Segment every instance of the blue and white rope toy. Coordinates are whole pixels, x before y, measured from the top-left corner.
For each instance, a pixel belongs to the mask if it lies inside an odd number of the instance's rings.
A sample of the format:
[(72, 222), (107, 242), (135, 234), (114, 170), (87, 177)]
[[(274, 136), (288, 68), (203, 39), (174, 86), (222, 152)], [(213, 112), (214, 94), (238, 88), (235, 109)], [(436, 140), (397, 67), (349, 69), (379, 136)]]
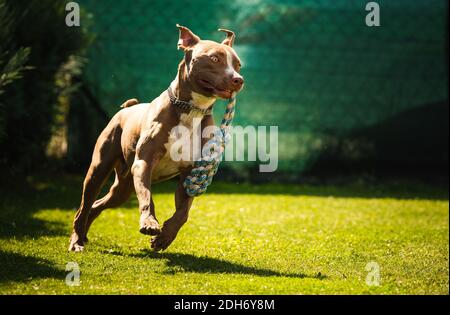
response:
[(236, 100), (235, 97), (235, 93), (233, 93), (232, 97), (229, 99), (219, 130), (205, 145), (202, 151), (202, 156), (199, 160), (195, 161), (191, 172), (184, 181), (183, 185), (188, 195), (192, 197), (202, 195), (211, 183), (213, 178), (217, 171), (224, 152), (225, 146), (229, 141), (230, 135), (231, 125), (234, 117)]

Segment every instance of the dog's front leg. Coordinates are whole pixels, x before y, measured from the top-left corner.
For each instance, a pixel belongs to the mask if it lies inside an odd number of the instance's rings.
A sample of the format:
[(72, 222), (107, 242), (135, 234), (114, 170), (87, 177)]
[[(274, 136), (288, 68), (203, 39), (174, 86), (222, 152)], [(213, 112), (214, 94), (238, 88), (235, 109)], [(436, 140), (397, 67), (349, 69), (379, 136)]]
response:
[(159, 161), (159, 157), (150, 150), (138, 149), (136, 153), (136, 157), (132, 167), (132, 170), (134, 185), (139, 204), (140, 216), (140, 232), (147, 235), (155, 235), (159, 234), (161, 230), (155, 214), (154, 204), (152, 199), (151, 186), (151, 178), (153, 170)]
[[(152, 239), (152, 248), (157, 251), (166, 249), (174, 240), (178, 232), (185, 222), (187, 221), (189, 212), (194, 198), (189, 196), (187, 194), (183, 185), (186, 176), (190, 174), (191, 168), (189, 167), (181, 173), (175, 196), (175, 202), (176, 210), (173, 216), (164, 223), (161, 234)], [(203, 147), (214, 135), (214, 129), (206, 130), (205, 135), (204, 132), (206, 128), (214, 126), (214, 120), (212, 115), (206, 115), (201, 122), (202, 136), (201, 146)]]
[(189, 196), (186, 192), (183, 183), (186, 177), (189, 173), (190, 169), (185, 171), (180, 175), (180, 179), (175, 193), (175, 204), (176, 210), (172, 217), (165, 221), (162, 229), (161, 233), (152, 239), (151, 246), (155, 251), (164, 250), (171, 244), (176, 237), (177, 233), (187, 220), (190, 208), (192, 204), (194, 198)]

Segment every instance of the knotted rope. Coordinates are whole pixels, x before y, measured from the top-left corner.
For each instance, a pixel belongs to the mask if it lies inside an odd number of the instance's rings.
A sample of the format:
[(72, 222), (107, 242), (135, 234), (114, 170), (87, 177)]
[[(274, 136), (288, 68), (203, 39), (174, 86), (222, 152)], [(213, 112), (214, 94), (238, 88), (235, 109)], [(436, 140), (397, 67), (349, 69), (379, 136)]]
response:
[(194, 162), (194, 165), (190, 173), (184, 181), (183, 185), (188, 195), (192, 197), (202, 195), (211, 183), (213, 178), (217, 171), (224, 152), (225, 146), (229, 141), (230, 135), (231, 124), (234, 116), (236, 100), (235, 101), (235, 96), (234, 92), (232, 96), (229, 100), (219, 129), (209, 141), (207, 142), (202, 150), (202, 157)]

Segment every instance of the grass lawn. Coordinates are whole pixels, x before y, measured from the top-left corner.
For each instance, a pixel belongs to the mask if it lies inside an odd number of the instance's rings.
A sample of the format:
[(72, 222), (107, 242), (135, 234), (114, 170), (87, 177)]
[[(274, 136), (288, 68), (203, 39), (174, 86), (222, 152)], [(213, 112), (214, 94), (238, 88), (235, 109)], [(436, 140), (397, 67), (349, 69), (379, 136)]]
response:
[[(63, 176), (58, 179), (30, 179), (30, 187), (21, 192), (11, 188), (2, 189), (0, 199), (0, 294), (449, 294), (449, 215), (448, 188), (437, 189), (417, 184), (388, 183), (375, 185), (312, 186), (290, 185), (261, 185), (213, 183), (208, 192), (194, 201), (189, 220), (181, 230), (175, 242), (163, 253), (153, 253), (150, 249), (149, 237), (138, 233), (139, 216), (134, 195), (122, 208), (105, 211), (94, 224), (89, 234), (90, 242), (82, 254), (68, 253), (67, 248), (72, 219), (79, 201), (81, 178)], [(172, 214), (174, 207), (173, 193), (175, 182), (155, 185), (154, 197), (158, 219), (161, 223)], [(77, 262), (81, 268), (80, 286), (72, 287), (65, 284), (67, 262)], [(380, 266), (380, 286), (368, 286), (366, 267), (372, 261)]]

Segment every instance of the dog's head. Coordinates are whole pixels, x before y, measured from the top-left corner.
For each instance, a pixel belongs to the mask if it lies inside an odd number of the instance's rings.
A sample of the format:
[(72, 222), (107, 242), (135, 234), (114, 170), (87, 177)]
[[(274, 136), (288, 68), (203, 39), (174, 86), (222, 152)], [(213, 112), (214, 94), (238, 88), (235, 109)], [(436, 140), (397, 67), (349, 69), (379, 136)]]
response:
[(243, 88), (244, 82), (243, 77), (239, 74), (241, 66), (240, 60), (234, 49), (232, 48), (235, 36), (233, 32), (225, 29), (218, 30), (225, 32), (227, 36), (223, 42), (219, 43), (208, 40), (202, 40), (190, 30), (183, 26), (177, 25), (179, 33), (178, 49), (183, 49), (185, 56), (186, 76), (193, 90), (198, 93), (210, 97), (212, 96), (227, 99), (231, 97), (233, 93), (237, 93)]

